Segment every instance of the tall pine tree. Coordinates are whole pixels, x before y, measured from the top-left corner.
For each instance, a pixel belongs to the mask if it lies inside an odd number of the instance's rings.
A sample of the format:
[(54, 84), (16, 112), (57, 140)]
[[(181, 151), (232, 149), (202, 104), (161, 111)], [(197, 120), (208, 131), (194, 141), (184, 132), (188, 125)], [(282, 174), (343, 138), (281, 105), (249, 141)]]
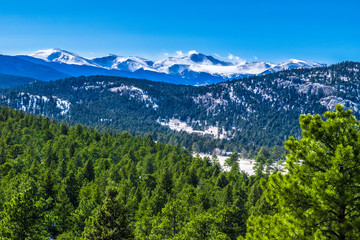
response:
[(109, 189), (106, 194), (107, 196), (104, 203), (95, 216), (91, 220), (87, 222), (84, 233), (84, 239), (89, 240), (112, 240), (133, 239), (133, 234), (131, 229), (129, 226), (128, 213), (126, 209), (118, 199), (118, 191), (115, 189)]

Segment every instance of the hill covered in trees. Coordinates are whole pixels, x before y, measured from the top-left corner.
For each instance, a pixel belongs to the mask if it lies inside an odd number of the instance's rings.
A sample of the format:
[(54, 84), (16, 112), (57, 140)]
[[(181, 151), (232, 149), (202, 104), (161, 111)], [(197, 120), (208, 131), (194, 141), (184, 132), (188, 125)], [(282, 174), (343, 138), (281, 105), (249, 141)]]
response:
[(38, 80), (30, 78), (24, 77), (11, 75), (1, 74), (0, 72), (0, 88), (9, 88), (14, 87), (31, 83), (36, 81)]
[(318, 115), (303, 115), (299, 118), (303, 137), (299, 140), (291, 138), (285, 143), (288, 153), (285, 173), (271, 171), (269, 153), (263, 148), (256, 157), (256, 175), (250, 176), (240, 171), (236, 155), (232, 155), (227, 162), (231, 167), (230, 172), (224, 172), (215, 157), (209, 158), (192, 157), (187, 150), (179, 146), (166, 145), (154, 142), (151, 137), (132, 137), (126, 133), (115, 135), (103, 133), (78, 125), (69, 127), (63, 123), (59, 124), (48, 118), (30, 115), (4, 107), (0, 108), (0, 235), (2, 239), (133, 239), (354, 239), (360, 238), (359, 217), (360, 133), (360, 124), (352, 114), (351, 110), (346, 111), (339, 104), (335, 112), (326, 112), (323, 119)]
[(223, 172), (216, 159), (192, 157), (190, 153), (182, 147), (166, 145), (154, 142), (151, 137), (132, 137), (126, 133), (118, 135), (102, 134), (79, 125), (71, 127), (40, 116), (34, 116), (2, 107), (0, 111), (0, 236), (4, 239), (46, 239), (50, 237), (60, 239), (99, 239), (92, 237), (98, 234), (112, 234), (104, 222), (111, 220), (117, 221), (113, 228), (120, 227), (127, 238), (146, 239), (170, 239), (181, 236), (187, 238), (191, 236), (199, 239), (203, 236), (232, 239), (245, 234), (248, 211), (256, 201), (260, 190), (255, 178), (239, 172), (238, 165), (234, 164), (231, 172)]
[(200, 86), (186, 86), (136, 79), (100, 76), (70, 78), (53, 82), (37, 82), (25, 86), (2, 91), (0, 103), (14, 108), (63, 120), (73, 123), (80, 123), (102, 129), (120, 132), (125, 130), (134, 135), (152, 135), (155, 140), (165, 143), (178, 144), (202, 152), (210, 152), (216, 148), (242, 152), (244, 156), (253, 155), (255, 147), (280, 145), (290, 136), (301, 137), (297, 118), (301, 114), (321, 114), (328, 110), (333, 110), (336, 104), (340, 103), (354, 110), (355, 115), (359, 115), (359, 94), (360, 64), (355, 62), (344, 62), (333, 66), (307, 69), (294, 69), (261, 76), (244, 78), (214, 85)]

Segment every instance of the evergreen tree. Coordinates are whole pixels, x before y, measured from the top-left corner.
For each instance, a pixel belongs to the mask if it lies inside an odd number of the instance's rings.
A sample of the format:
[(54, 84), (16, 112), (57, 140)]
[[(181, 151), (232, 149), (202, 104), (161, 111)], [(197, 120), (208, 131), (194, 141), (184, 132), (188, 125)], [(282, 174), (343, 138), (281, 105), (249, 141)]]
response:
[(178, 239), (188, 239), (215, 240), (230, 240), (230, 238), (224, 233), (220, 231), (219, 226), (217, 223), (217, 218), (212, 215), (208, 213), (206, 213), (195, 217), (185, 226), (182, 232), (179, 236)]
[(235, 152), (231, 154), (230, 157), (225, 160), (225, 165), (229, 167), (233, 167), (231, 166), (235, 163), (238, 163), (239, 161), (239, 156), (237, 152)]
[(157, 225), (153, 228), (153, 232), (151, 238), (170, 239), (174, 238), (180, 231), (182, 228), (184, 224), (184, 217), (186, 214), (186, 210), (183, 205), (179, 200), (175, 200), (177, 201), (172, 201), (168, 202), (162, 210), (162, 212), (158, 220)]
[(300, 117), (300, 125), (303, 132), (303, 139), (297, 140), (291, 137), (285, 146), (289, 152), (286, 162), (287, 174), (278, 173), (270, 177), (265, 191), (268, 202), (278, 204), (278, 210), (275, 214), (251, 217), (248, 223), (247, 239), (254, 239), (260, 238), (265, 239), (360, 239), (360, 216), (359, 212), (360, 200), (360, 124), (352, 114), (351, 110), (345, 111), (343, 106), (337, 104), (335, 112), (326, 112), (324, 116), (326, 120), (322, 119), (320, 115), (304, 115)]
[(58, 233), (62, 233), (72, 229), (72, 221), (71, 214), (73, 213), (74, 209), (74, 208), (70, 201), (65, 189), (65, 188), (64, 184), (61, 189), (59, 191), (57, 196), (56, 203), (54, 209), (54, 213), (56, 221), (56, 226), (58, 230)]
[(84, 233), (84, 239), (95, 240), (133, 239), (133, 234), (131, 229), (129, 225), (128, 214), (126, 209), (118, 199), (118, 191), (115, 189), (108, 189), (107, 192), (105, 202), (96, 214), (91, 220), (87, 222)]
[(42, 215), (43, 211), (41, 202), (34, 200), (33, 189), (28, 189), (24, 191), (13, 196), (10, 201), (4, 204), (4, 208), (0, 215), (1, 216), (0, 229), (0, 233), (1, 239), (8, 239), (10, 240), (15, 239), (22, 240), (35, 239), (47, 239), (48, 237), (46, 232), (44, 223), (42, 221)]
[(171, 191), (173, 187), (173, 184), (172, 175), (169, 170), (170, 169), (166, 168), (162, 171), (162, 173), (159, 180), (159, 186), (169, 194)]
[(89, 181), (93, 181), (95, 177), (95, 174), (93, 164), (90, 158), (86, 163), (84, 167), (84, 175), (85, 179), (87, 179)]
[(78, 205), (78, 201), (79, 201), (78, 197), (79, 191), (79, 183), (73, 171), (70, 171), (68, 175), (62, 182), (63, 185), (65, 185), (66, 192), (69, 198), (72, 205), (76, 208)]

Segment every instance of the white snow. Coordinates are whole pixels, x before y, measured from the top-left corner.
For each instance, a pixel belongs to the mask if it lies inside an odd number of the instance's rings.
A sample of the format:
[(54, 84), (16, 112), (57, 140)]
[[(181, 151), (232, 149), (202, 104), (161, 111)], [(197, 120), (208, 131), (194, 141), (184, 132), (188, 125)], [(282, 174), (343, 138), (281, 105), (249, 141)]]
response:
[(67, 64), (81, 65), (85, 65), (96, 66), (98, 65), (91, 64), (88, 59), (82, 57), (74, 53), (73, 53), (63, 50), (56, 48), (52, 49), (40, 50), (30, 55), (31, 57), (42, 59), (49, 62), (55, 62)]
[(329, 110), (334, 110), (336, 105), (339, 104), (341, 104), (351, 109), (356, 112), (358, 112), (360, 108), (359, 106), (360, 105), (349, 100), (344, 99), (340, 97), (332, 96), (328, 96), (330, 97), (325, 97), (321, 99), (320, 100), (320, 104), (324, 106)]
[[(60, 111), (60, 115), (65, 115), (69, 112), (71, 105), (71, 104), (68, 100), (64, 100), (59, 98), (55, 96), (50, 97), (50, 98), (46, 96), (34, 95), (28, 93), (20, 92), (17, 95), (19, 98), (17, 109), (19, 109), (35, 114), (37, 110), (38, 111), (41, 110), (41, 104), (46, 103), (47, 103), (52, 99), (54, 100), (56, 104), (56, 109), (57, 107)], [(29, 100), (27, 104), (25, 104), (25, 96)], [(9, 97), (8, 102), (9, 105), (11, 101)]]
[(145, 58), (133, 57), (120, 57), (118, 56), (114, 61), (110, 69), (125, 70), (132, 72), (136, 71), (137, 70), (142, 69), (151, 71), (155, 71), (155, 69), (152, 69), (147, 62), (149, 60), (143, 59)]
[(213, 96), (213, 93), (209, 92), (204, 95), (199, 95), (196, 97), (194, 97), (192, 98), (195, 103), (207, 108), (207, 113), (215, 113), (215, 110), (217, 110), (220, 108), (226, 108), (224, 107), (228, 106), (228, 101), (221, 96), (219, 97)]
[(172, 130), (180, 132), (183, 131), (189, 133), (193, 133), (204, 136), (209, 136), (216, 139), (227, 139), (231, 138), (231, 133), (224, 130), (216, 126), (206, 126), (205, 125), (204, 130), (196, 130), (189, 124), (194, 123), (198, 123), (199, 125), (199, 121), (185, 122), (175, 118), (172, 118), (168, 120), (160, 120), (160, 118), (157, 122), (163, 126), (167, 126)]
[(62, 115), (64, 115), (68, 113), (70, 109), (71, 105), (71, 103), (67, 100), (63, 100), (55, 96), (51, 97), (54, 98), (56, 101), (56, 106), (57, 108), (63, 110), (59, 113)]
[[(255, 174), (254, 169), (253, 169), (255, 165), (255, 160), (253, 159), (249, 159), (241, 158), (240, 157), (239, 162), (240, 171), (243, 171), (250, 175), (254, 175)], [(220, 155), (216, 155), (217, 158), (221, 166), (224, 171), (229, 171), (232, 169), (229, 167), (225, 166), (225, 160), (230, 157), (228, 156)], [(201, 153), (193, 153), (193, 156), (199, 155), (201, 158), (208, 157), (211, 159), (213, 155)]]

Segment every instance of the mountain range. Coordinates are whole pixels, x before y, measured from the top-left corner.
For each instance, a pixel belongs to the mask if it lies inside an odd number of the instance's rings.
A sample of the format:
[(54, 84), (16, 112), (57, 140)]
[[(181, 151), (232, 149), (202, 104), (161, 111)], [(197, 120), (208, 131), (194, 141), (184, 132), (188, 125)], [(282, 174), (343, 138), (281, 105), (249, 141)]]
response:
[(100, 75), (109, 76), (115, 76), (151, 80), (177, 84), (194, 85), (202, 85), (222, 82), (236, 78), (241, 78), (249, 76), (256, 76), (276, 72), (287, 69), (320, 67), (326, 65), (324, 64), (293, 59), (277, 64), (266, 62), (248, 62), (244, 61), (232, 62), (220, 60), (215, 57), (192, 51), (185, 54), (181, 53), (176, 56), (168, 57), (162, 60), (151, 60), (139, 57), (125, 57), (112, 54), (102, 57), (89, 59), (68, 51), (54, 48), (56, 49), (41, 50), (29, 55), (22, 55), (12, 56), (0, 55), (0, 74), (10, 75), (31, 78), (35, 80), (45, 81), (56, 80), (70, 77)]
[(298, 118), (300, 114), (320, 114), (333, 109), (338, 102), (349, 108), (353, 109), (355, 116), (359, 116), (360, 104), (360, 62), (344, 62), (324, 67), (294, 69), (256, 76), (252, 76), (216, 84), (200, 86), (180, 85), (130, 78), (106, 76), (75, 77), (49, 82), (37, 82), (18, 87), (3, 90), (0, 95), (0, 104), (30, 112), (76, 123), (81, 123), (99, 128), (125, 130), (133, 134), (151, 134), (157, 141), (177, 143), (205, 151), (221, 146), (231, 150), (247, 145), (256, 146), (268, 146), (279, 145), (290, 136), (300, 137)]

